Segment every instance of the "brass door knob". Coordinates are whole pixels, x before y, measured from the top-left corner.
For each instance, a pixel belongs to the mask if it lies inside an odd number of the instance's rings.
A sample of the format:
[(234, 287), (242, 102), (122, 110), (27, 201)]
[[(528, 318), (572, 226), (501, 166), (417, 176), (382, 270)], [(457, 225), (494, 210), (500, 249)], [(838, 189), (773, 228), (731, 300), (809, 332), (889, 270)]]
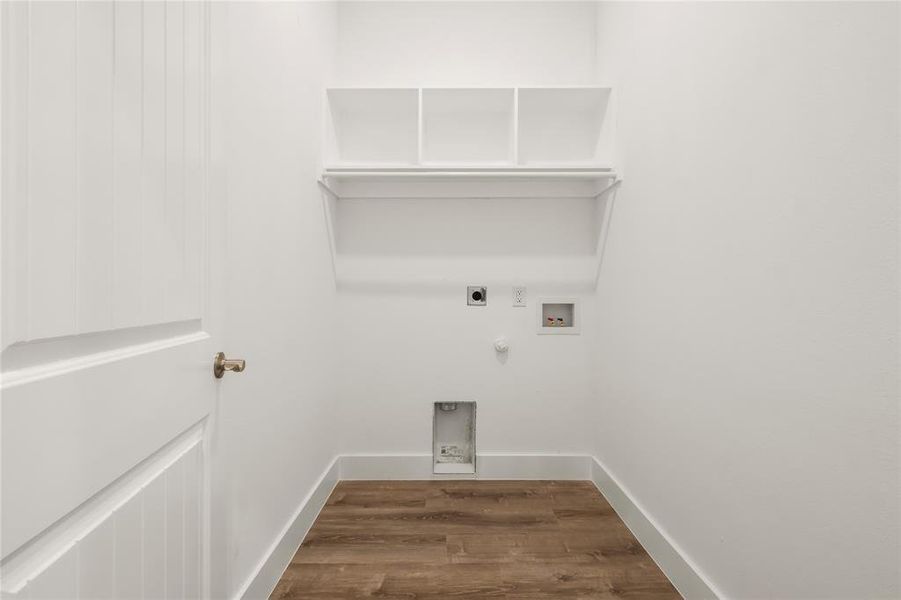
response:
[(223, 352), (220, 352), (215, 355), (214, 360), (213, 373), (217, 379), (222, 378), (226, 371), (230, 371), (238, 373), (244, 371), (245, 367), (245, 360), (241, 359), (227, 359)]

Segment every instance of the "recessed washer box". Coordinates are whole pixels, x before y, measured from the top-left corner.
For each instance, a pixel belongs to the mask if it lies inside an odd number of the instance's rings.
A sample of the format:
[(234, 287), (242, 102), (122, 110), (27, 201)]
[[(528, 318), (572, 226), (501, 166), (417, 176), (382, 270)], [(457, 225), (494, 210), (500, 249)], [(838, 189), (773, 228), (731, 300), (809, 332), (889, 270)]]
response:
[(433, 417), (433, 473), (438, 474), (476, 474), (476, 446), (475, 442), (476, 412), (476, 403), (471, 401), (464, 402), (434, 402)]
[(580, 304), (578, 298), (541, 298), (537, 304), (537, 319), (538, 333), (544, 335), (577, 335), (581, 333), (581, 317)]

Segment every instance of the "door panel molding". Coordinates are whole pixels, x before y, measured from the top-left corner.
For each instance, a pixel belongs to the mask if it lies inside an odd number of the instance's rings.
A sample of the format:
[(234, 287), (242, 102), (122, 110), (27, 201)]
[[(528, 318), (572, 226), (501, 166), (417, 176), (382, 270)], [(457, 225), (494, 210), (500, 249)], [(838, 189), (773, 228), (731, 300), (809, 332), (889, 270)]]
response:
[(209, 414), (211, 393), (216, 387), (208, 345), (204, 340), (105, 364), (3, 390), (0, 442), (3, 482), (0, 493), (3, 510), (0, 516), (0, 557), (11, 553), (155, 452), (187, 427), (202, 420)]
[[(143, 520), (145, 515), (163, 514), (165, 530), (181, 537), (180, 551), (185, 553), (179, 577), (167, 580), (168, 584), (190, 586), (197, 591), (200, 580), (200, 538), (202, 531), (202, 504), (205, 421), (197, 424), (171, 441), (114, 482), (5, 559), (0, 566), (2, 573), (0, 592), (7, 594), (21, 594), (29, 586), (44, 586), (52, 580), (58, 581), (60, 597), (77, 597), (74, 590), (66, 590), (66, 577), (60, 577), (54, 567), (58, 562), (64, 567), (73, 552), (77, 554), (76, 564), (79, 569), (99, 569), (101, 573), (90, 578), (93, 585), (119, 582), (120, 587), (126, 582), (123, 572), (140, 573), (142, 569), (129, 569), (127, 562), (119, 570), (115, 560), (104, 560), (114, 553), (119, 537), (127, 544), (137, 536), (138, 547), (146, 544), (145, 532), (152, 519)], [(140, 582), (129, 582), (130, 588), (108, 597), (140, 597)], [(163, 486), (162, 494), (154, 494), (152, 486)], [(116, 553), (116, 557), (128, 558), (128, 553)], [(108, 535), (110, 526), (114, 535)]]
[(23, 342), (201, 318), (204, 274), (206, 143), (206, 49), (207, 7), (201, 3), (165, 2), (3, 3), (3, 172), (3, 327), (0, 348)]
[(126, 345), (109, 350), (76, 355), (72, 357), (36, 364), (35, 366), (5, 371), (0, 378), (0, 391), (35, 382), (114, 362), (139, 357), (143, 355), (203, 341), (209, 338), (209, 334), (203, 331), (195, 331), (190, 333), (164, 337), (147, 342)]
[(209, 258), (224, 255), (224, 217), (210, 194), (211, 144), (210, 4), (178, 1), (155, 2), (0, 2), (2, 81), (0, 87), (2, 222), (0, 285), (0, 392), (0, 457), (4, 483), (0, 490), (0, 595), (27, 598), (208, 597), (214, 560), (210, 547), (213, 511), (211, 466), (218, 385), (212, 375), (212, 356), (219, 349), (223, 311), (220, 301), (222, 264)]

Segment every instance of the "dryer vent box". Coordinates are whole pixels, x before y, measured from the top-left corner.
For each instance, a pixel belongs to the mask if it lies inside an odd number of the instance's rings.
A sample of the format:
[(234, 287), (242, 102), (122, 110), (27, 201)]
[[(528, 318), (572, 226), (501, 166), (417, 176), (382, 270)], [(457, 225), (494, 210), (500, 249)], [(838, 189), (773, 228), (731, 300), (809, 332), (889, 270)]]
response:
[(487, 306), (487, 288), (484, 286), (467, 286), (467, 305), (472, 306)]
[(434, 406), (433, 419), (433, 473), (438, 474), (475, 474), (476, 448), (475, 444), (476, 402), (436, 402)]

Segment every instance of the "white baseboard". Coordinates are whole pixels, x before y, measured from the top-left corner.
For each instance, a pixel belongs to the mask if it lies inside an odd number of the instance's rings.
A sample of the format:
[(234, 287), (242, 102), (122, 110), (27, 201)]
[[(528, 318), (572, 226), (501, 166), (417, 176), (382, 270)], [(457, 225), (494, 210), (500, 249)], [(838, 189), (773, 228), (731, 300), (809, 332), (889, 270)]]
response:
[(641, 507), (624, 488), (597, 459), (592, 458), (591, 479), (616, 512), (683, 597), (690, 600), (699, 599), (713, 599), (723, 597), (700, 571), (685, 556), (665, 532)]
[(335, 458), (306, 497), (247, 583), (237, 598), (253, 599), (267, 599), (339, 480), (515, 479), (534, 480), (591, 480), (676, 588), (687, 599), (722, 597), (678, 547), (596, 458), (586, 455), (536, 454), (504, 454), (494, 453), (477, 455), (477, 475), (436, 475), (432, 473), (432, 456), (427, 454), (381, 455), (343, 455)]
[(339, 467), (340, 457), (336, 457), (323, 473), (306, 498), (302, 501), (293, 515), (260, 563), (254, 574), (248, 580), (236, 598), (252, 600), (261, 600), (268, 599), (319, 513), (339, 480)]
[(477, 474), (433, 474), (432, 454), (376, 455), (343, 455), (340, 459), (340, 479), (345, 480), (398, 480), (461, 479), (525, 479), (589, 480), (591, 475), (592, 457), (584, 455), (544, 454), (511, 454), (487, 453), (478, 455), (476, 460)]

